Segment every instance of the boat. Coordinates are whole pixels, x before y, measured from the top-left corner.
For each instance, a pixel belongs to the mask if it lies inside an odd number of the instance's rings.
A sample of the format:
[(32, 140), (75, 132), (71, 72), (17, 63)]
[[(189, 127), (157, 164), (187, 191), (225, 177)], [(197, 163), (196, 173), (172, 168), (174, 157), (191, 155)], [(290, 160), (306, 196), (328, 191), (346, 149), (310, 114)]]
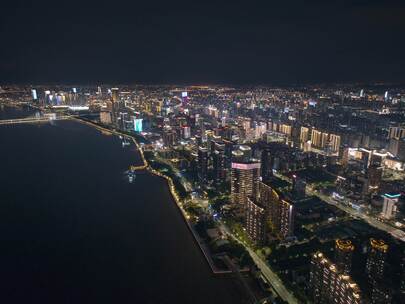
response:
[(128, 173), (128, 177), (129, 183), (132, 183), (136, 177), (136, 173), (135, 175), (134, 171), (130, 170)]

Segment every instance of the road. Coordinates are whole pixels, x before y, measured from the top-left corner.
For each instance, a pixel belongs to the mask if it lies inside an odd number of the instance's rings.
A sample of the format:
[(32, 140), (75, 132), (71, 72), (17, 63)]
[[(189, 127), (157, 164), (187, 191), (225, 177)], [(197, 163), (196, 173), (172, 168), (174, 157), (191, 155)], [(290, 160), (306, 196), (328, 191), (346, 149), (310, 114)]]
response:
[(235, 237), (226, 225), (220, 221), (219, 222), (220, 226), (219, 227), (223, 233), (228, 235), (244, 246), (252, 258), (255, 263), (269, 283), (280, 297), (286, 302), (294, 304), (298, 304), (298, 300), (294, 296), (284, 285), (281, 280), (276, 273), (272, 271), (268, 264), (257, 254), (248, 246)]
[[(315, 196), (319, 198), (330, 205), (332, 205), (347, 213), (355, 218), (361, 219), (370, 225), (378, 229), (386, 232), (393, 236), (393, 237), (402, 241), (405, 241), (405, 232), (380, 221), (373, 217), (369, 216), (354, 209), (348, 206), (338, 203), (333, 200), (328, 196), (322, 194), (317, 191), (315, 191), (308, 186), (306, 192), (311, 195)], [(291, 180), (287, 177), (283, 175), (279, 174), (274, 174), (279, 178), (291, 183)]]

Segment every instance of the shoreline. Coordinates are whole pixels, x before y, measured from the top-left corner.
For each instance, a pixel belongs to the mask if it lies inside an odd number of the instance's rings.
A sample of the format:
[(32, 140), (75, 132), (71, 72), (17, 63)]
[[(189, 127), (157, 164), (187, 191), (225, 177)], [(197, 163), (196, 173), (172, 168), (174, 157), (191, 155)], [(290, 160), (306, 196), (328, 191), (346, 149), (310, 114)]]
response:
[(161, 173), (151, 167), (145, 157), (143, 151), (134, 136), (126, 134), (116, 130), (112, 130), (104, 127), (100, 125), (95, 122), (86, 120), (79, 118), (73, 117), (73, 120), (85, 124), (98, 130), (104, 132), (114, 135), (120, 136), (124, 136), (130, 138), (137, 148), (138, 152), (141, 156), (142, 161), (144, 165), (131, 166), (131, 169), (135, 171), (140, 171), (145, 170), (155, 176), (160, 177), (166, 180), (171, 195), (179, 212), (180, 212), (185, 223), (188, 229), (191, 233), (195, 242), (198, 246), (211, 270), (214, 275), (228, 274), (232, 274), (232, 270), (218, 270), (213, 261), (211, 256), (203, 246), (203, 242), (200, 238), (197, 233), (188, 220), (190, 216), (187, 213), (184, 209), (171, 177)]

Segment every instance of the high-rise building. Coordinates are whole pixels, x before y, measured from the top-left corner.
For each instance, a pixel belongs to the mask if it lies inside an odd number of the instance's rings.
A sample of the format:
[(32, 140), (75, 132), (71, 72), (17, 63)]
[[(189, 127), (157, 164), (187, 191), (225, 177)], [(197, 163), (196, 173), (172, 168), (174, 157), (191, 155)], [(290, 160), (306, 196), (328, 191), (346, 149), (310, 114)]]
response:
[(305, 127), (301, 127), (300, 134), (300, 143), (306, 143), (309, 139), (309, 128)]
[(276, 235), (281, 239), (285, 239), (292, 236), (294, 232), (295, 213), (294, 204), (287, 199), (283, 197), (280, 193), (271, 186), (263, 182), (259, 182), (258, 185), (257, 199), (261, 205), (265, 207), (267, 211), (269, 222), (272, 232)]
[(335, 242), (335, 258), (336, 264), (340, 272), (341, 271), (344, 275), (349, 275), (351, 271), (352, 259), (354, 248), (354, 246), (350, 240), (337, 239)]
[(402, 138), (405, 138), (405, 127), (390, 127), (389, 130), (388, 138), (390, 139), (394, 139), (398, 140)]
[(375, 286), (377, 282), (379, 282), (383, 277), (386, 259), (388, 250), (388, 245), (382, 240), (378, 240), (371, 237), (368, 255), (366, 265), (366, 272), (370, 286)]
[(213, 178), (216, 185), (219, 185), (223, 183), (225, 179), (225, 172), (226, 174), (225, 167), (225, 159), (224, 150), (222, 149), (215, 149), (212, 155), (213, 165)]
[(299, 198), (300, 199), (305, 197), (306, 193), (306, 182), (304, 178), (300, 177), (297, 175), (293, 175), (292, 180), (292, 191), (295, 197)]
[(397, 205), (399, 200), (400, 194), (391, 194), (387, 193), (383, 195), (383, 201), (382, 216), (387, 219), (391, 219), (395, 217), (397, 212)]
[(166, 147), (170, 147), (174, 145), (175, 145), (176, 141), (176, 132), (175, 132), (169, 127), (165, 127), (162, 133), (162, 137), (163, 143)]
[(104, 124), (108, 125), (112, 123), (112, 116), (110, 111), (101, 111), (100, 114), (100, 121), (103, 125)]
[(38, 100), (37, 91), (36, 89), (32, 89), (31, 91), (32, 95), (32, 100), (35, 102), (39, 101)]
[(280, 204), (280, 237), (284, 239), (289, 237), (293, 235), (294, 231), (294, 222), (295, 212), (293, 203), (286, 199), (281, 199)]
[(255, 196), (257, 192), (257, 184), (259, 180), (260, 176), (260, 162), (256, 160), (251, 160), (247, 162), (232, 162), (231, 169), (231, 200), (233, 204), (238, 205), (244, 205), (246, 201), (247, 196)]
[(266, 149), (262, 151), (261, 158), (261, 176), (263, 181), (267, 181), (273, 174), (273, 165), (271, 152), (268, 150)]
[(335, 153), (340, 151), (340, 147), (341, 139), (340, 135), (332, 134), (330, 134), (329, 139), (330, 144), (332, 152)]
[(382, 178), (383, 171), (383, 167), (381, 166), (372, 164), (367, 168), (367, 172), (368, 186), (370, 192), (377, 191), (380, 186)]
[(267, 215), (266, 208), (257, 201), (252, 197), (247, 197), (246, 202), (245, 221), (246, 229), (247, 233), (252, 240), (257, 244), (264, 244), (266, 239), (266, 225)]
[(310, 279), (309, 285), (313, 301), (314, 304), (323, 304), (327, 303), (342, 304), (358, 304), (363, 303), (363, 298), (360, 290), (357, 284), (353, 281), (351, 277), (340, 272), (338, 268), (325, 257), (321, 252), (318, 252), (313, 255), (311, 260)]
[(111, 98), (114, 103), (118, 101), (119, 99), (119, 89), (117, 88), (111, 88)]
[(322, 132), (315, 129), (313, 129), (311, 133), (311, 145), (315, 147), (321, 147), (322, 145)]
[(208, 149), (200, 146), (198, 149), (198, 168), (197, 166), (198, 171), (198, 175), (199, 181), (201, 186), (203, 186), (207, 183), (208, 179)]

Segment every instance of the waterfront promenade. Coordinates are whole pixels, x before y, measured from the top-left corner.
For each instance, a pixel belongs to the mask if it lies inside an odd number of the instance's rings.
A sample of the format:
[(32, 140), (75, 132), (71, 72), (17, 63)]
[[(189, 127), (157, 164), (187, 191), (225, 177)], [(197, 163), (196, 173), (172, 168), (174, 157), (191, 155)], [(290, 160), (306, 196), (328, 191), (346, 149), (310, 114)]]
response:
[[(135, 165), (131, 167), (134, 170), (146, 170), (152, 174), (166, 179), (170, 192), (189, 230), (192, 234), (194, 239), (204, 256), (213, 274), (219, 275), (235, 273), (231, 270), (221, 270), (216, 268), (208, 249), (195, 230), (189, 222), (190, 216), (184, 208), (181, 200), (177, 192), (172, 178), (152, 168), (149, 164), (144, 155), (142, 148), (134, 137), (116, 130), (107, 129), (94, 122), (78, 118), (74, 118), (78, 121), (89, 125), (99, 130), (104, 133), (108, 133), (119, 136), (124, 136), (131, 139), (136, 146), (140, 154), (142, 161), (142, 165)], [(262, 258), (257, 255), (252, 248), (242, 242), (221, 222), (220, 228), (224, 233), (237, 241), (244, 246), (257, 266), (273, 289), (282, 299), (288, 303), (297, 304), (298, 302), (294, 295), (285, 287), (281, 280), (277, 275)]]

